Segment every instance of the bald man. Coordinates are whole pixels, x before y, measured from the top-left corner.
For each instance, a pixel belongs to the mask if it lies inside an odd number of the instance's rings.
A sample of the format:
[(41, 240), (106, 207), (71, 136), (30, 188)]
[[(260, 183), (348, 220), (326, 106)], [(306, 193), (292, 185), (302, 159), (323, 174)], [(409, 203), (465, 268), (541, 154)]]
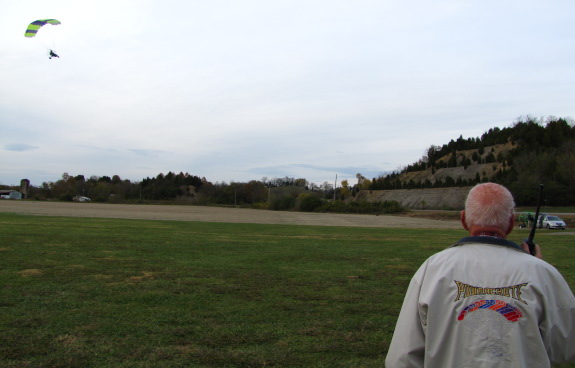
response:
[(537, 245), (535, 257), (529, 254), (527, 244), (518, 245), (505, 239), (513, 228), (515, 202), (511, 194), (505, 187), (491, 182), (475, 186), (469, 193), (461, 217), (463, 227), (469, 232), (469, 236), (426, 260), (413, 277), (407, 291), (385, 362), (387, 368), (427, 367), (434, 368), (463, 367), (518, 367), (550, 367), (552, 363), (575, 361), (575, 297), (563, 277), (554, 267), (542, 260), (540, 249)]

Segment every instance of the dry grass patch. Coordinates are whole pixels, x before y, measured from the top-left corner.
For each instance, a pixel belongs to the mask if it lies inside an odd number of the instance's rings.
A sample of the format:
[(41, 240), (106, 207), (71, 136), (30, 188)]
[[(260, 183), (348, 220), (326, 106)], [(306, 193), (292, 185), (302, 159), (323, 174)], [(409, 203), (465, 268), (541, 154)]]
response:
[(56, 342), (65, 346), (75, 345), (79, 342), (80, 338), (76, 336), (67, 334), (67, 335), (58, 336), (56, 339)]
[(412, 266), (404, 264), (397, 264), (393, 265), (385, 265), (385, 268), (393, 270), (399, 270), (404, 271), (411, 270), (412, 268)]
[(19, 271), (18, 274), (23, 277), (27, 277), (38, 276), (42, 274), (43, 272), (39, 269), (24, 269), (26, 270)]
[(132, 276), (127, 279), (127, 281), (132, 282), (141, 282), (147, 280), (151, 280), (155, 278), (155, 275), (158, 273), (152, 272), (143, 271), (141, 276)]
[(103, 280), (103, 281), (112, 279), (114, 277), (113, 275), (105, 274), (96, 274), (92, 275), (92, 277), (97, 280)]

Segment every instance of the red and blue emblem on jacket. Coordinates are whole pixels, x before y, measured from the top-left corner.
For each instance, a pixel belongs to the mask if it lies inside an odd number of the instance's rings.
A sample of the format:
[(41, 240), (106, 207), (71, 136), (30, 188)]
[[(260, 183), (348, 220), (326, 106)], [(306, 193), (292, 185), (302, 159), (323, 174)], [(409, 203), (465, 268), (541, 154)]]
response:
[(502, 315), (511, 322), (515, 322), (519, 320), (523, 315), (519, 309), (505, 302), (498, 300), (480, 300), (471, 304), (466, 307), (460, 312), (458, 316), (458, 320), (461, 321), (465, 318), (466, 315), (480, 309), (487, 310), (491, 310), (496, 312)]

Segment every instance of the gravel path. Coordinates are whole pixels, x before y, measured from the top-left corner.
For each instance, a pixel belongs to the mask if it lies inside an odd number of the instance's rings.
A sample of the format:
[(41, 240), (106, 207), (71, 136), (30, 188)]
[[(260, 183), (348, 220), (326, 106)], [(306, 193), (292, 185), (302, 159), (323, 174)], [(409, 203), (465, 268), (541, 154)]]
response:
[(259, 210), (252, 209), (173, 205), (137, 205), (115, 204), (61, 202), (28, 201), (12, 200), (0, 200), (0, 212), (47, 216), (92, 217), (187, 221), (242, 223), (275, 224), (329, 226), (411, 228), (430, 228), (461, 229), (460, 221), (446, 220), (438, 220), (387, 215), (378, 216), (374, 215), (340, 214), (312, 213)]

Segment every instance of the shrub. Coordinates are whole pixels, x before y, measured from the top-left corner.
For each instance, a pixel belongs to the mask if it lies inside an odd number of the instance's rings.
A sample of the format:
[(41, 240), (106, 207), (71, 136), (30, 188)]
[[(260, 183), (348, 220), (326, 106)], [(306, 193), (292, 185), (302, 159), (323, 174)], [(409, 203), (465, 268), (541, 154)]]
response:
[(372, 202), (363, 201), (346, 203), (339, 201), (334, 202), (326, 202), (317, 210), (324, 212), (349, 213), (374, 214), (381, 214), (398, 213), (404, 211), (403, 207), (396, 201)]
[(264, 210), (269, 208), (269, 206), (267, 202), (256, 202), (251, 204), (251, 208), (255, 209), (259, 209)]
[(296, 207), (299, 211), (308, 212), (314, 212), (322, 206), (323, 202), (321, 198), (316, 195), (307, 193), (303, 193), (298, 196)]
[(269, 208), (269, 209), (278, 211), (289, 210), (293, 209), (295, 205), (295, 197), (291, 196), (284, 196), (275, 199), (271, 201)]

